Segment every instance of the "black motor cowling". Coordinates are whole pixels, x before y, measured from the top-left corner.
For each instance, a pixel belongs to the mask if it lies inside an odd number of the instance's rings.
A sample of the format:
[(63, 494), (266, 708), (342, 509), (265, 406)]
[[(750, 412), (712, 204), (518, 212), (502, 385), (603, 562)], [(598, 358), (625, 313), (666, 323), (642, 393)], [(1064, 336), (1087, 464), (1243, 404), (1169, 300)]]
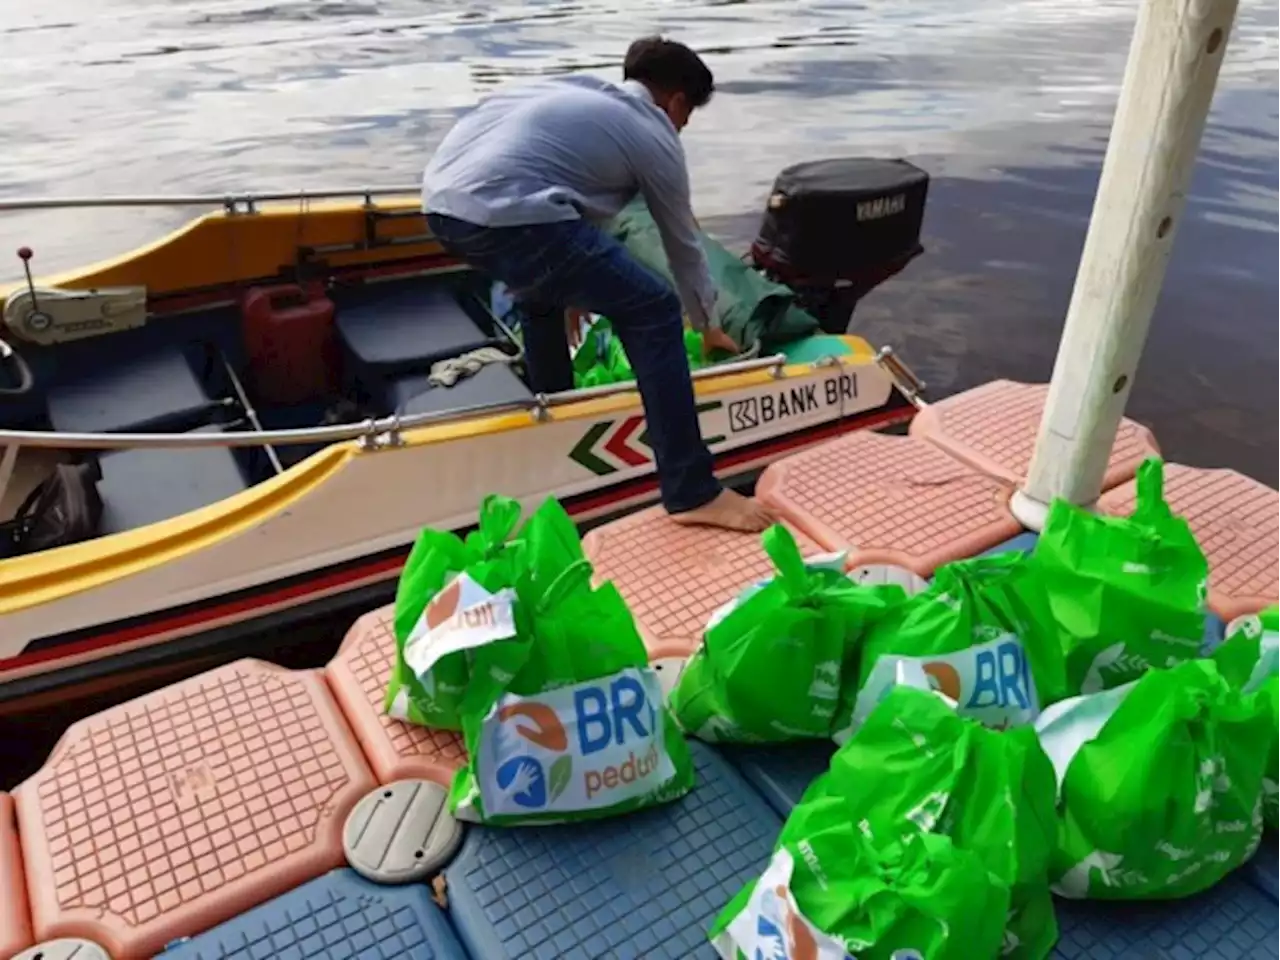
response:
[(906, 161), (865, 158), (839, 158), (802, 163), (784, 169), (776, 179), (759, 232), (751, 250), (754, 265), (772, 279), (794, 289), (800, 306), (818, 318), (827, 332), (845, 333), (855, 305), (870, 290), (898, 272), (923, 251), (920, 236), (929, 180), (928, 173)]

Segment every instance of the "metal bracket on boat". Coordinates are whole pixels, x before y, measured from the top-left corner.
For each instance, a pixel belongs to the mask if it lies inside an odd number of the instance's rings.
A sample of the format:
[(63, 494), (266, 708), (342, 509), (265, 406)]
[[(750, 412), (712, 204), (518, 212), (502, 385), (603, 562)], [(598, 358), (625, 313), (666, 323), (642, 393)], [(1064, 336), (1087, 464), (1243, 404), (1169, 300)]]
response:
[(875, 362), (888, 373), (897, 388), (909, 402), (918, 408), (923, 408), (925, 404), (922, 395), (927, 386), (896, 354), (890, 346), (884, 346), (875, 355)]
[(774, 380), (786, 379), (786, 369), (787, 362), (785, 356), (779, 355), (777, 359), (769, 366), (769, 374)]
[(223, 201), (224, 212), (229, 216), (244, 214), (251, 215), (257, 213), (256, 198), (252, 195), (237, 196), (228, 194)]
[(831, 355), (827, 355), (812, 361), (811, 366), (814, 370), (832, 367), (841, 368), (844, 366), (843, 358), (838, 356)]
[(366, 432), (360, 436), (357, 442), (360, 450), (374, 452), (380, 450), (398, 448), (404, 446), (404, 440), (401, 431), (400, 419), (395, 414), (384, 420), (367, 419), (363, 422)]
[(546, 393), (537, 393), (534, 398), (534, 403), (530, 410), (530, 414), (535, 422), (542, 423), (550, 420), (550, 409), (551, 403)]

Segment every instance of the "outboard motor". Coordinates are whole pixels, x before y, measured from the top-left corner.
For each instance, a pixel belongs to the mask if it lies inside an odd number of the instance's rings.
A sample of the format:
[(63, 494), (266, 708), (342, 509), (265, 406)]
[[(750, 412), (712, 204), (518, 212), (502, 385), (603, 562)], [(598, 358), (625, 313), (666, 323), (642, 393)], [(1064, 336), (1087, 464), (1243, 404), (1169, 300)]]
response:
[(771, 279), (790, 287), (797, 295), (798, 305), (817, 318), (825, 332), (845, 334), (856, 303), (872, 289), (900, 271), (922, 251), (920, 236), (929, 180), (928, 174), (905, 160), (842, 158), (801, 163), (784, 169), (776, 178), (759, 233), (750, 250), (755, 267)]

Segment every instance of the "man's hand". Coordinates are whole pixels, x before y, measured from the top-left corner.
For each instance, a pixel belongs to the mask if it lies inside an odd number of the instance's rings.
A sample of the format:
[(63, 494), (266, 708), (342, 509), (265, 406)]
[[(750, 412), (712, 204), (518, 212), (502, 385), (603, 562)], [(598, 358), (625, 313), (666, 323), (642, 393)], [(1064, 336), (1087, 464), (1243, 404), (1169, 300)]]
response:
[(581, 346), (584, 326), (590, 318), (589, 312), (573, 308), (567, 308), (564, 317), (566, 336), (570, 350), (575, 350)]
[(703, 338), (702, 342), (704, 359), (709, 359), (714, 350), (723, 350), (736, 355), (739, 351), (739, 346), (730, 335), (718, 327), (708, 327), (703, 333)]

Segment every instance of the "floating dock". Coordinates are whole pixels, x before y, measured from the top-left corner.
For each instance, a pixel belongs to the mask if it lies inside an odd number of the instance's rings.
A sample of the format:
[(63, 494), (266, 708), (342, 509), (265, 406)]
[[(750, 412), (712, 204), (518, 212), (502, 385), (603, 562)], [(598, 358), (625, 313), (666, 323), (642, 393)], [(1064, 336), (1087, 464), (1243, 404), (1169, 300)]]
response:
[[(461, 843), (441, 845), (441, 864), (413, 883), (372, 883), (345, 862), (343, 824), (360, 800), (377, 789), (387, 798), (413, 780), (437, 797), (465, 757), (459, 737), (386, 718), (382, 700), (395, 649), (389, 608), (360, 617), (325, 671), (291, 671), (246, 659), (144, 696), (72, 725), (41, 770), (0, 801), (0, 958), (113, 960), (331, 960), (463, 960), (640, 958), (662, 960), (715, 957), (704, 931), (730, 898), (765, 865), (781, 823), (835, 749), (824, 742), (716, 749), (691, 741), (698, 786), (680, 801), (623, 817), (575, 825), (495, 829), (457, 824)], [(981, 552), (1031, 548), (1035, 541), (1008, 513), (1008, 497), (1025, 466), (1043, 388), (1003, 382), (998, 393), (1021, 411), (1006, 423), (993, 411), (991, 387), (942, 402), (909, 437), (856, 434), (777, 463), (762, 477), (759, 495), (787, 518), (806, 553), (847, 549), (849, 566), (897, 562), (926, 578), (940, 563)], [(708, 613), (772, 569), (757, 537), (681, 527), (651, 509), (591, 532), (584, 542), (599, 577), (612, 579), (631, 603), (654, 660), (678, 661), (694, 649)], [(1277, 956), (1276, 838), (1268, 836), (1256, 860), (1206, 895), (1167, 904), (1058, 902), (1059, 958), (1212, 956), (1217, 960)], [(1199, 535), (1210, 561), (1213, 609), (1226, 618), (1276, 601), (1277, 493), (1236, 474), (1169, 465), (1168, 495)], [(1137, 462), (1156, 449), (1154, 438), (1135, 423), (1116, 446), (1101, 509), (1127, 511)], [(1207, 648), (1222, 637), (1222, 619), (1212, 617)]]
[[(1045, 407), (1048, 385), (997, 380), (931, 404), (913, 419), (908, 434), (929, 441), (947, 453), (983, 473), (1011, 486), (1025, 485), (1034, 449), (1036, 435)], [(1108, 490), (1132, 479), (1143, 460), (1160, 454), (1154, 435), (1145, 427), (1128, 418), (1121, 421), (1103, 478), (1103, 489)], [(992, 424), (999, 424), (1002, 429), (992, 429)]]
[[(735, 598), (745, 585), (772, 575), (773, 565), (761, 548), (758, 537), (747, 537), (727, 531), (682, 526), (671, 522), (661, 506), (646, 509), (589, 532), (583, 539), (583, 551), (592, 563), (596, 582), (613, 581), (627, 603), (652, 659), (689, 657), (699, 645), (704, 627), (714, 610)], [(822, 549), (811, 539), (792, 527), (801, 551), (806, 557)]]

